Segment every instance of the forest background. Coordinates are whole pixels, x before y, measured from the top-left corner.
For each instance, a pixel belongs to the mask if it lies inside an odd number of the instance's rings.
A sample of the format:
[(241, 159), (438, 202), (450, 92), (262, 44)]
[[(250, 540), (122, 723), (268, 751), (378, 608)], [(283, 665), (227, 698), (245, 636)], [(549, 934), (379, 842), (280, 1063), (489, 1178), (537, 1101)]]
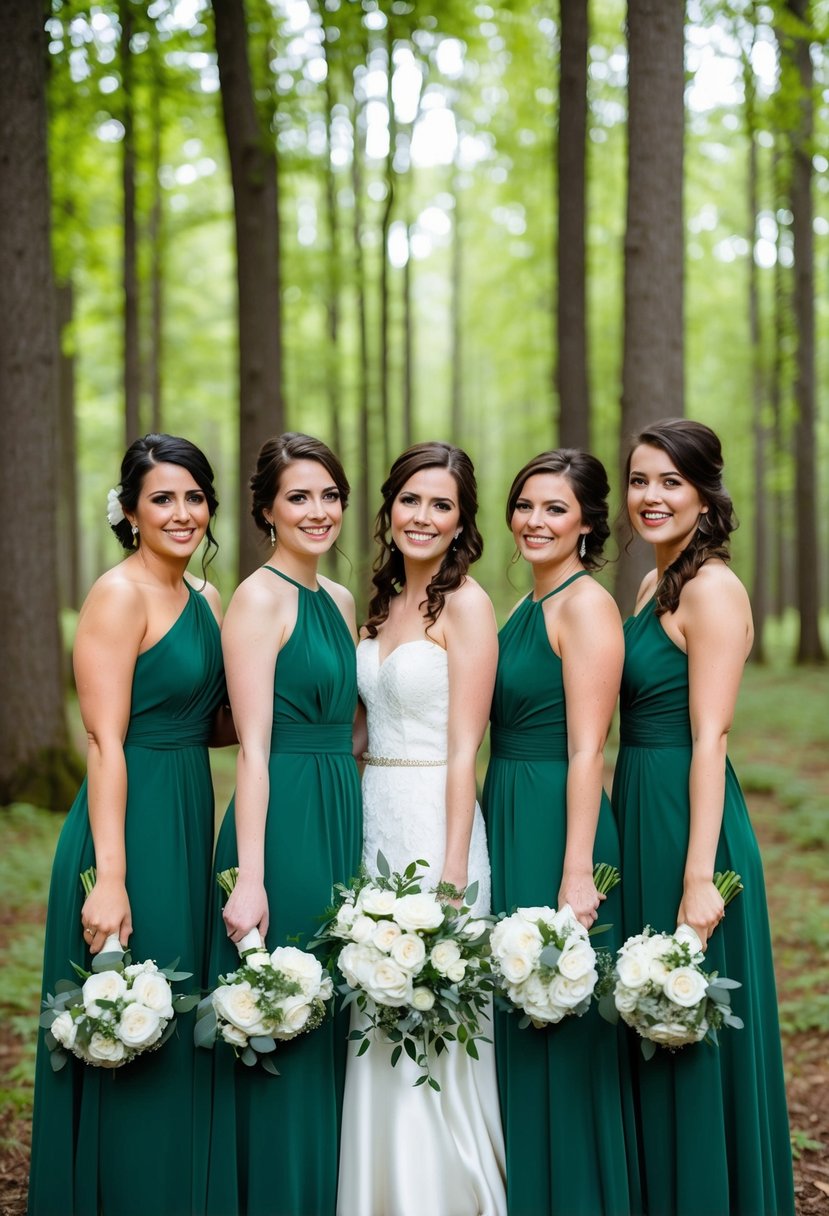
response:
[[(225, 598), (264, 553), (248, 515), (247, 480), (262, 440), (288, 427), (321, 436), (341, 454), (354, 489), (340, 547), (329, 568), (365, 606), (379, 488), (392, 458), (411, 441), (446, 438), (469, 449), (478, 472), (485, 554), (475, 571), (502, 617), (527, 585), (502, 516), (512, 474), (534, 453), (560, 443), (590, 447), (608, 466), (616, 511), (628, 435), (654, 418), (683, 414), (710, 423), (723, 438), (727, 481), (742, 524), (733, 541), (734, 567), (751, 591), (758, 635), (744, 712), (754, 729), (746, 759), (769, 849), (784, 848), (786, 882), (813, 882), (812, 919), (794, 916), (785, 886), (771, 890), (796, 949), (789, 970), (813, 983), (792, 999), (791, 1044), (829, 1027), (819, 954), (829, 945), (824, 880), (808, 869), (825, 831), (825, 653), (827, 642), (829, 491), (824, 478), (829, 439), (829, 0), (481, 0), (111, 0), (5, 0), (0, 45), (0, 386), (5, 425), (0, 462), (0, 666), (8, 694), (0, 699), (0, 803), (66, 810), (77, 782), (79, 733), (68, 658), (76, 611), (93, 580), (119, 556), (104, 510), (126, 443), (151, 429), (183, 434), (205, 449), (217, 474), (220, 552), (210, 569)], [(602, 576), (627, 612), (644, 559), (621, 531)], [(7, 843), (31, 851), (43, 828), (6, 816)], [(811, 1199), (829, 1196), (829, 1169), (819, 1166)], [(806, 1055), (813, 1076), (825, 1067), (825, 1043)], [(795, 1136), (806, 1145), (814, 1103)]]

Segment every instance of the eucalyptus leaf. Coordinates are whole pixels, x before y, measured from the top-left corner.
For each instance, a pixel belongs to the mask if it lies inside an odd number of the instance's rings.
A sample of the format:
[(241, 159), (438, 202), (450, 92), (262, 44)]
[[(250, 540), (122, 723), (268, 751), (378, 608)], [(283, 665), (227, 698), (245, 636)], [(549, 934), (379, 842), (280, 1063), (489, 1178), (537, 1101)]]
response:
[(249, 1045), (246, 1045), (240, 1053), (240, 1058), (243, 1064), (249, 1067), (254, 1066), (257, 1062), (257, 1055)]
[(270, 1074), (277, 1077), (281, 1075), (278, 1070), (272, 1058), (268, 1055), (261, 1057), (260, 1062), (264, 1070)]
[(276, 1050), (276, 1043), (273, 1037), (269, 1036), (251, 1036), (249, 1040), (249, 1045), (256, 1053), (261, 1055), (268, 1054)]
[(172, 1004), (177, 1013), (184, 1013), (189, 1012), (197, 1007), (200, 1003), (200, 996), (196, 993), (194, 994), (177, 994), (173, 999)]
[(551, 968), (557, 965), (562, 953), (561, 948), (551, 944), (542, 949), (539, 956), (540, 963)]
[(53, 1072), (58, 1072), (65, 1067), (69, 1057), (67, 1053), (60, 1048), (57, 1048), (50, 1052), (49, 1060)]
[(390, 877), (391, 873), (390, 865), (382, 852), (378, 850), (377, 859), (376, 861), (378, 874), (387, 879)]
[(642, 1038), (640, 1042), (642, 1054), (646, 1061), (652, 1059), (655, 1054), (657, 1049), (655, 1044), (650, 1040)]
[(469, 907), (473, 906), (477, 898), (479, 889), (479, 882), (476, 880), (467, 887), (464, 896), (464, 903)]
[(193, 1033), (195, 1047), (212, 1048), (215, 1042), (218, 1031), (218, 1024), (215, 1013), (211, 1006), (210, 1012), (196, 1020)]

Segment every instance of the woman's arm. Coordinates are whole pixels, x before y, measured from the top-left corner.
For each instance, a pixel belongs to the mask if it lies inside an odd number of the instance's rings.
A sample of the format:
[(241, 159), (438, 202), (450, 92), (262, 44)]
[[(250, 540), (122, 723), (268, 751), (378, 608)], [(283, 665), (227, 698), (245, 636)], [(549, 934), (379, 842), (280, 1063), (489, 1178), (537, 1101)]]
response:
[(298, 593), (290, 584), (274, 579), (274, 588), (262, 582), (266, 576), (257, 571), (239, 586), (229, 606), (221, 635), (229, 697), (240, 746), (237, 758), (235, 812), (239, 873), (237, 883), (225, 906), (223, 914), (229, 938), (237, 943), (250, 929), (257, 927), (264, 938), (269, 924), (268, 900), (264, 884), (264, 844), (269, 792), (269, 762), (273, 712), (274, 683), (278, 653), (296, 621)]
[(597, 892), (593, 879), (594, 845), (603, 788), (603, 751), (620, 684), (624, 654), (624, 641), (618, 609), (600, 586), (588, 584), (562, 606), (553, 632), (562, 661), (568, 742), (567, 805), (567, 835), (561, 883), (556, 906), (568, 903), (581, 923), (589, 929), (596, 920), (600, 901), (605, 898)]
[(724, 905), (713, 881), (724, 803), (727, 741), (751, 634), (750, 609), (746, 592), (735, 576), (724, 567), (704, 567), (683, 589), (675, 619), (686, 641), (689, 676), (689, 705), (692, 740), (692, 755), (689, 778), (690, 821), (682, 897), (676, 923), (688, 923), (698, 934), (703, 946), (724, 914)]
[[(85, 930), (85, 940), (92, 953), (98, 953), (109, 935), (114, 933), (125, 946), (133, 929), (126, 884), (127, 866), (125, 839), (127, 773), (123, 745), (129, 723), (134, 669), (147, 622), (145, 604), (139, 591), (128, 582), (106, 579), (93, 588), (80, 614), (75, 643), (73, 661), (81, 714), (87, 733), (88, 812), (95, 853), (96, 884), (82, 907), (81, 917)], [(95, 930), (91, 937), (86, 928)]]
[(497, 666), (497, 628), (493, 608), (487, 595), (473, 580), (467, 580), (448, 600), (441, 622), (447, 651), (449, 684), (449, 711), (447, 741), (446, 814), (446, 849), (441, 879), (462, 890), (468, 885), (468, 857), (477, 792), (475, 766), (478, 751), (488, 722)]

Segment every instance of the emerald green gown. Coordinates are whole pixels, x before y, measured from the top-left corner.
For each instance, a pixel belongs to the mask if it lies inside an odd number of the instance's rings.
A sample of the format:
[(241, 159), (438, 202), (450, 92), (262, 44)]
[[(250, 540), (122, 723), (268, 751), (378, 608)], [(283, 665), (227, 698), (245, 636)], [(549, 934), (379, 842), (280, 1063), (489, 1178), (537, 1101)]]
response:
[[(265, 843), (265, 882), (271, 918), (266, 940), (270, 949), (290, 943), (304, 948), (319, 927), (322, 915), (331, 903), (333, 883), (350, 881), (357, 873), (361, 858), (362, 818), (358, 771), (352, 756), (352, 726), (357, 700), (355, 645), (339, 609), (325, 589), (313, 590), (298, 586), (298, 613), (294, 630), (277, 657)], [(338, 1014), (313, 1031), (278, 1046), (274, 1058), (279, 1078), (237, 1062), (230, 1047), (220, 1042), (214, 1048), (214, 1096), (207, 1211), (221, 1216), (333, 1216), (336, 1202), (340, 1120), (348, 1033), (348, 1014)], [(217, 898), (213, 918), (211, 977), (234, 970), (239, 960), (235, 945), (228, 940)], [(216, 871), (238, 864), (233, 801), (218, 834)], [(264, 567), (289, 582), (294, 582), (271, 567)]]
[[(507, 1165), (507, 1197), (510, 1216), (599, 1216), (639, 1211), (638, 1169), (627, 1059), (622, 1035), (601, 1019), (592, 1004), (588, 1013), (543, 1029), (519, 1028), (520, 1014), (496, 1011), (495, 1042)], [(491, 863), (493, 912), (511, 912), (518, 906), (555, 905), (565, 855), (568, 754), (562, 663), (549, 644), (542, 601), (522, 600), (499, 633), (499, 657), (492, 711), (491, 756), (483, 794)], [(609, 803), (603, 792), (593, 859), (619, 865), (619, 842)], [(613, 926), (594, 943), (614, 949), (621, 943), (621, 904), (618, 886), (601, 905), (600, 923)], [(574, 581), (569, 578), (553, 595)]]
[[(135, 663), (129, 726), (124, 744), (127, 773), (125, 835), (128, 891), (134, 928), (129, 944), (134, 962), (153, 959), (162, 967), (180, 958), (180, 969), (193, 972), (193, 979), (177, 986), (179, 991), (197, 989), (205, 983), (214, 803), (207, 744), (214, 714), (225, 695), (219, 628), (206, 599), (191, 587), (187, 605), (169, 631)], [(115, 1070), (86, 1065), (73, 1057), (58, 1074), (52, 1072), (42, 1030), (37, 1055), (29, 1205), (29, 1216), (179, 1216), (192, 1211), (194, 1195), (202, 1194), (205, 1173), (206, 1101), (209, 1097), (210, 1069), (195, 1055), (192, 1012), (178, 1017), (178, 1032), (160, 1049)], [(42, 992), (53, 992), (57, 979), (74, 977), (69, 960), (90, 967), (80, 919), (84, 897), (78, 874), (95, 863), (85, 780), (66, 819), (57, 845), (48, 906)]]
[[(735, 898), (707, 945), (706, 966), (743, 984), (732, 995), (732, 1007), (745, 1023), (744, 1029), (722, 1029), (718, 1048), (702, 1042), (672, 1053), (661, 1049), (646, 1063), (634, 1037), (632, 1041), (646, 1210), (656, 1216), (786, 1216), (794, 1211), (791, 1156), (768, 918), (761, 860), (744, 799), (730, 762), (726, 761), (724, 810), (714, 869), (740, 872), (745, 890)], [(659, 931), (673, 931), (681, 898), (689, 829), (689, 775), (691, 748), (687, 655), (665, 633), (651, 601), (625, 624), (626, 652), (621, 701), (621, 742), (612, 795), (622, 842), (623, 925), (627, 937), (649, 924)]]

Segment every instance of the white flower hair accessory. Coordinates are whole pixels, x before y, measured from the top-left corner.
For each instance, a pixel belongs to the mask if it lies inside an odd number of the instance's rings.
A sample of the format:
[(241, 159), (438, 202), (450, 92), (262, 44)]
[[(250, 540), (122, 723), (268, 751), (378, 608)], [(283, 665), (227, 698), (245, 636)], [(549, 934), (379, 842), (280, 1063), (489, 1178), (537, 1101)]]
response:
[(120, 495), (123, 488), (119, 485), (109, 490), (107, 496), (107, 519), (111, 527), (115, 527), (126, 518), (125, 517), (120, 500)]

